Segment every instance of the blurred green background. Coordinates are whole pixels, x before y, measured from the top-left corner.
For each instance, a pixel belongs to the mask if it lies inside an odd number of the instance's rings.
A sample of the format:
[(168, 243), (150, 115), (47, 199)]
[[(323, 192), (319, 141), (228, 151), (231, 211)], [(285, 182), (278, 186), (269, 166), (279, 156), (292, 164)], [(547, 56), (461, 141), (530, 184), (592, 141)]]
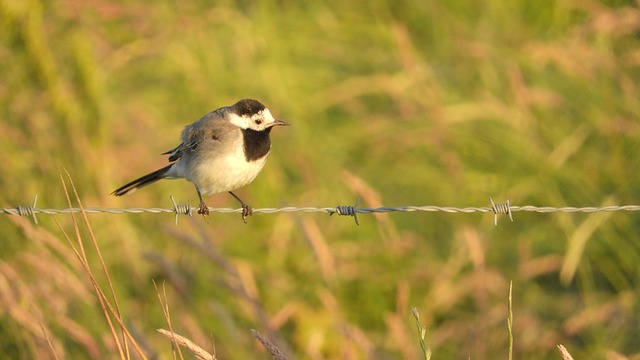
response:
[[(349, 205), (359, 198), (363, 207), (411, 205), (488, 206), (489, 198), (514, 205), (589, 206), (640, 204), (640, 12), (637, 1), (306, 1), (158, 1), (0, 0), (0, 201), (5, 208), (29, 204), (38, 193), (38, 208), (68, 207), (59, 174), (69, 171), (85, 207), (171, 207), (170, 194), (181, 203), (198, 204), (192, 185), (182, 180), (162, 182), (121, 199), (109, 195), (117, 186), (167, 163), (161, 153), (177, 145), (181, 129), (211, 110), (245, 98), (258, 98), (277, 116), (295, 125), (274, 130), (271, 157), (258, 179), (237, 193), (255, 207)], [(360, 227), (349, 218), (316, 214), (255, 214), (245, 226), (237, 214), (213, 214), (209, 219), (181, 217), (176, 227), (171, 214), (88, 215), (127, 325), (149, 357), (173, 358), (169, 340), (154, 329), (168, 328), (152, 281), (165, 286), (173, 329), (224, 360), (271, 357), (249, 332), (256, 328), (294, 359), (416, 359), (422, 357), (411, 306), (418, 309), (434, 359), (497, 359), (508, 357), (508, 287), (513, 280), (514, 357), (522, 359), (560, 359), (556, 344), (563, 344), (576, 359), (640, 359), (640, 218), (637, 212), (578, 214), (516, 213), (512, 223), (503, 215), (495, 227), (492, 214), (398, 213), (359, 216)], [(0, 216), (0, 358), (114, 358), (118, 354), (87, 276), (62, 233), (75, 237), (70, 215), (40, 215), (36, 226), (29, 217)], [(212, 207), (236, 207), (235, 199), (225, 194), (206, 199)], [(94, 251), (87, 250), (100, 285), (107, 285)], [(88, 231), (82, 225), (80, 235), (89, 242)]]

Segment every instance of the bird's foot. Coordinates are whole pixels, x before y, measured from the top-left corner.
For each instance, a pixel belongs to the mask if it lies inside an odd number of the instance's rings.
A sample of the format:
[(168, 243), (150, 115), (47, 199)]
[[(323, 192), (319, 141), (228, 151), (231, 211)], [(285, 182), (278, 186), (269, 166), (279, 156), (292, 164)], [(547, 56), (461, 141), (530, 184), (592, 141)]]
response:
[(245, 224), (247, 223), (246, 218), (247, 216), (251, 216), (253, 214), (253, 210), (251, 206), (245, 203), (242, 203), (242, 219)]
[(206, 217), (207, 216), (209, 215), (209, 209), (207, 205), (201, 200), (199, 205), (198, 214), (200, 214)]

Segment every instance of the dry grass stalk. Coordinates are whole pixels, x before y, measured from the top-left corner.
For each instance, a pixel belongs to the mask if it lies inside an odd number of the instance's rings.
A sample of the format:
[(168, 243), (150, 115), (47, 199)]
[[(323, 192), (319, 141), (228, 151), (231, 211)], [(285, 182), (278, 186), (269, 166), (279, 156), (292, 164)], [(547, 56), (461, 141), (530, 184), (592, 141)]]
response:
[(274, 359), (279, 360), (287, 360), (286, 355), (275, 345), (267, 339), (256, 330), (252, 329), (251, 331), (254, 337), (260, 341), (268, 352), (271, 354)]
[[(163, 313), (171, 334), (175, 334), (173, 330), (169, 309), (166, 293), (166, 289), (163, 283), (163, 294), (160, 293), (156, 284), (154, 280), (153, 283), (156, 290), (160, 303), (162, 307)], [(179, 346), (177, 349), (180, 359), (184, 359)], [(174, 359), (176, 358), (175, 350), (176, 352), (176, 347), (173, 347)], [(172, 342), (176, 342), (176, 339), (172, 337)]]
[(574, 360), (570, 353), (567, 350), (563, 345), (559, 344), (557, 346), (561, 354), (562, 354), (563, 360)]
[(51, 355), (54, 360), (59, 360), (59, 358), (53, 344), (50, 339), (42, 323), (39, 323), (41, 329), (44, 337), (50, 350), (51, 350)]
[(216, 360), (215, 354), (211, 354), (195, 344), (190, 340), (184, 337), (173, 332), (162, 329), (157, 329), (157, 331), (166, 336), (170, 338), (173, 342), (186, 348), (192, 352), (196, 357), (197, 359), (206, 360)]
[[(74, 214), (71, 214), (74, 226), (78, 247), (75, 246), (69, 235), (65, 232), (60, 223), (56, 222), (59, 228), (80, 262), (83, 268), (88, 275), (97, 297), (117, 348), (120, 359), (130, 359), (131, 357), (127, 344), (131, 344), (142, 360), (147, 358), (138, 344), (125, 326), (108, 270), (102, 256), (100, 249), (73, 181), (68, 171), (66, 174), (71, 186), (71, 188), (81, 210), (81, 214), (99, 259), (111, 292), (112, 298), (116, 308), (112, 305), (107, 296), (100, 286), (90, 266), (86, 255), (78, 222)], [(69, 207), (72, 207), (71, 198), (62, 174), (60, 176), (63, 188)], [(121, 330), (122, 344), (111, 319), (111, 315), (115, 319)]]

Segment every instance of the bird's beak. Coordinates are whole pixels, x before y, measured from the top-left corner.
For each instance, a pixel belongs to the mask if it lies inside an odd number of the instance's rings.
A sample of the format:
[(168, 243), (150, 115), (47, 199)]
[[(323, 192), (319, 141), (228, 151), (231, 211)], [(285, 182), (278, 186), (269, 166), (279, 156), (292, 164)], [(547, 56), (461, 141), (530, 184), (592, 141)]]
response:
[(285, 121), (279, 119), (275, 119), (275, 121), (270, 125), (273, 126), (290, 126), (291, 124)]

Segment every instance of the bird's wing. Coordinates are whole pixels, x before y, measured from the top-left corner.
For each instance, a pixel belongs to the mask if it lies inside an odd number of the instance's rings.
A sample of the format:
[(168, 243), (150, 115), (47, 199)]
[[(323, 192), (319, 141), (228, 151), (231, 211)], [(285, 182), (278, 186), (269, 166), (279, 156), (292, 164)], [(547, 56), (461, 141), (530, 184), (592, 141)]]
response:
[(182, 143), (174, 149), (163, 153), (169, 156), (169, 161), (173, 162), (179, 159), (183, 156), (194, 153), (200, 147), (206, 147), (207, 151), (216, 151), (217, 146), (223, 141), (223, 139), (228, 137), (230, 131), (235, 127), (223, 119), (218, 112), (214, 111), (206, 115), (196, 122), (185, 127), (181, 134)]

